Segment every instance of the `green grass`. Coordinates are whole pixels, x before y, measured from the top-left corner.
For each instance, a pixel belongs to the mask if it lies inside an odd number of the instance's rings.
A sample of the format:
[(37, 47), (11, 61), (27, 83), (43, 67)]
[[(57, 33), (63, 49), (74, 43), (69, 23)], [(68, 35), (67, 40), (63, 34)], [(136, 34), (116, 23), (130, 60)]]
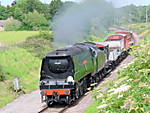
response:
[(150, 23), (141, 23), (139, 24), (133, 24), (125, 25), (124, 27), (134, 31), (138, 33), (140, 33), (145, 32), (145, 31), (150, 29)]
[(13, 87), (13, 81), (14, 77), (19, 77), (21, 82), (22, 91), (26, 93), (28, 93), (32, 91), (37, 89), (38, 88), (39, 72), (40, 63), (40, 59), (36, 57), (32, 54), (28, 52), (24, 49), (22, 49), (17, 47), (13, 47), (7, 50), (0, 50), (0, 76), (1, 80), (2, 78), (5, 80), (1, 81), (0, 82), (0, 107), (4, 106), (5, 105), (10, 102), (20, 94), (18, 93), (22, 93), (23, 92), (16, 93), (14, 92)]
[(37, 35), (39, 32), (37, 31), (6, 31), (4, 32), (0, 32), (0, 43), (8, 44), (12, 44), (21, 42), (27, 40), (25, 39), (31, 36)]
[(136, 32), (139, 33), (139, 36), (144, 38), (146, 40), (150, 40), (150, 29), (149, 31), (150, 27), (150, 23), (143, 23), (139, 24), (131, 24), (126, 26), (127, 28)]

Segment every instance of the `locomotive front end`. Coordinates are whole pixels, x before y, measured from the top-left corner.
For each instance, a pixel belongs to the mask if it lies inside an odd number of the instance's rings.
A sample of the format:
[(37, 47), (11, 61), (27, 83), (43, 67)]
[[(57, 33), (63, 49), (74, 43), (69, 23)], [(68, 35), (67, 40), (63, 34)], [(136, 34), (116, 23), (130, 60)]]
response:
[(64, 102), (68, 104), (71, 102), (72, 89), (74, 89), (74, 68), (72, 58), (66, 54), (59, 54), (59, 53), (57, 50), (56, 53), (50, 53), (43, 59), (42, 64), (41, 70), (40, 85), (41, 94), (42, 98), (41, 97), (42, 101), (48, 102), (47, 103), (48, 105), (52, 104), (54, 102)]

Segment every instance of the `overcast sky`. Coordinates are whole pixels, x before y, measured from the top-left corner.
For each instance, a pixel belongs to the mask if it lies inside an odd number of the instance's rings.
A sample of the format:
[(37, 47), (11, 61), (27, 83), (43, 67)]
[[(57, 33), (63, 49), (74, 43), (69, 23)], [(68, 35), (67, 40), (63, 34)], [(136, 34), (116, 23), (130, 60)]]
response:
[[(116, 6), (122, 6), (131, 4), (140, 5), (150, 5), (150, 0), (107, 0), (109, 1), (113, 1), (111, 2), (115, 3)], [(11, 1), (15, 1), (13, 0), (0, 0), (2, 5), (5, 5), (6, 6), (11, 4), (13, 2)], [(40, 0), (44, 3), (48, 3), (52, 0)], [(64, 1), (73, 1), (78, 2), (82, 0), (61, 0)]]

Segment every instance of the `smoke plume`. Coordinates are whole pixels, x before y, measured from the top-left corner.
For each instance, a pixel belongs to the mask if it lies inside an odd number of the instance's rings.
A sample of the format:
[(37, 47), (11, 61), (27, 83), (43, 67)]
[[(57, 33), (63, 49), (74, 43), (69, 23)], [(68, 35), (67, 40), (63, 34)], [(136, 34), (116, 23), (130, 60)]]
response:
[(53, 27), (54, 33), (54, 42), (58, 44), (63, 44), (61, 43), (68, 44), (72, 44), (76, 42), (83, 41), (88, 34), (90, 33), (94, 33), (94, 35), (98, 35), (99, 33), (103, 32), (105, 28), (106, 28), (114, 23), (114, 16), (115, 18), (114, 11), (115, 9), (111, 3), (104, 0), (83, 0), (82, 2), (78, 3), (77, 3), (66, 9), (60, 14), (56, 15), (54, 18), (54, 29)]

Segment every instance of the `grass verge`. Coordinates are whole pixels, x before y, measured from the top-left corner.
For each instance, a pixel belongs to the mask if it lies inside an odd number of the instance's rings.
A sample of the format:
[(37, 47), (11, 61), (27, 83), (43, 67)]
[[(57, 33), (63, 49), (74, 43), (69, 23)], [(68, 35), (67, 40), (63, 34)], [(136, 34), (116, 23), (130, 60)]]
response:
[[(6, 50), (0, 50), (0, 87), (0, 107), (2, 107), (6, 105), (8, 103), (12, 101), (12, 100), (20, 95), (20, 93), (28, 93), (32, 91), (37, 89), (38, 87), (39, 71), (40, 63), (40, 59), (36, 57), (32, 54), (28, 52), (24, 49), (22, 49), (17, 47), (13, 47)], [(16, 93), (13, 89), (13, 81), (14, 77), (19, 77), (21, 82), (22, 92)]]

